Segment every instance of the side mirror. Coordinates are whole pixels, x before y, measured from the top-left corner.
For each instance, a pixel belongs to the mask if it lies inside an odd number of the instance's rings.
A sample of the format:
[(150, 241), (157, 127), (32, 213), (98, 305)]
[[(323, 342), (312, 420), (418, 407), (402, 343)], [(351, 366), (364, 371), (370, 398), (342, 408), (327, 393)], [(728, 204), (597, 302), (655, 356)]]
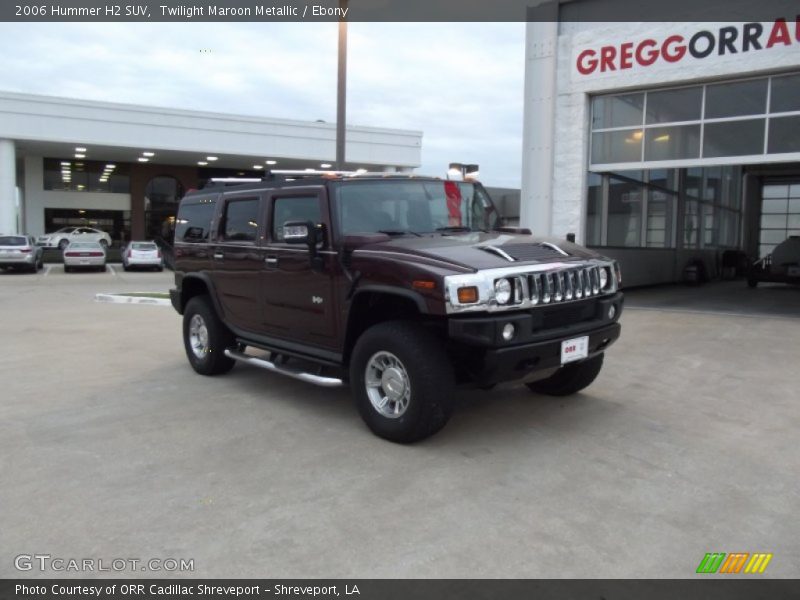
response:
[[(290, 244), (304, 244), (309, 245), (312, 243), (312, 235), (314, 239), (314, 225), (310, 222), (290, 221), (283, 224), (283, 242)], [(314, 246), (317, 240), (313, 239)]]
[(286, 221), (283, 226), (283, 242), (289, 244), (306, 244), (308, 248), (310, 260), (313, 270), (322, 270), (322, 257), (318, 256), (317, 249), (318, 242), (324, 240), (324, 229), (322, 225), (316, 225), (310, 221)]

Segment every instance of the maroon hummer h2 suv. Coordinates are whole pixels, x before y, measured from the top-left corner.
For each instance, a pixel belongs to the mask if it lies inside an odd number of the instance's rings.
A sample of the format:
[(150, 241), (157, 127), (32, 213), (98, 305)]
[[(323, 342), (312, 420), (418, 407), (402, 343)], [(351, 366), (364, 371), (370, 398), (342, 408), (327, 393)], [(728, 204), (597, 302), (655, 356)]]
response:
[(350, 385), (360, 414), (374, 434), (396, 442), (414, 442), (439, 431), (450, 418), (456, 386), (469, 384), (488, 389), (498, 383), (518, 381), (537, 393), (571, 395), (591, 384), (601, 369), (605, 350), (619, 337), (622, 302), (618, 264), (570, 242), (534, 238), (528, 230), (503, 227), (490, 198), (480, 183), (404, 175), (301, 174), (273, 174), (259, 182), (242, 183), (218, 182), (184, 196), (177, 215), (174, 246), (176, 287), (171, 292), (172, 305), (183, 318), (184, 345), (190, 365), (201, 375), (218, 375), (243, 362), (321, 386)]

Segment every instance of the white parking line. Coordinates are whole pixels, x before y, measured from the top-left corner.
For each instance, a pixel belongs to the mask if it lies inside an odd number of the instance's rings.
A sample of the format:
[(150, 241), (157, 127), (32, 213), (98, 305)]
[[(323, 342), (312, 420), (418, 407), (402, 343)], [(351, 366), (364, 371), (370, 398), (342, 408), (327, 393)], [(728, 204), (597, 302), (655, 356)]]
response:
[(117, 274), (115, 270), (112, 265), (107, 265), (107, 269), (108, 269), (111, 271), (112, 275), (117, 276)]
[(47, 265), (45, 268), (45, 273), (44, 271), (43, 277), (47, 277), (49, 274), (52, 268), (52, 265)]

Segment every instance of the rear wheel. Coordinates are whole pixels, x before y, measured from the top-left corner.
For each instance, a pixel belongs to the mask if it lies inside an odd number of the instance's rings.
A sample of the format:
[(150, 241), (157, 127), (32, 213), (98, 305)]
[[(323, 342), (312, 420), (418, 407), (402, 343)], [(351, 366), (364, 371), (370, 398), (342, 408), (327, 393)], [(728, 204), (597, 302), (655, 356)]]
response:
[(574, 394), (589, 386), (596, 378), (600, 372), (603, 364), (604, 355), (602, 353), (594, 357), (580, 362), (569, 364), (561, 368), (548, 378), (525, 384), (530, 390), (538, 393), (555, 396), (565, 396)]
[(193, 297), (187, 304), (184, 312), (183, 325), (183, 333), (186, 355), (193, 369), (198, 373), (205, 375), (215, 375), (228, 372), (235, 364), (234, 360), (224, 355), (225, 349), (235, 345), (235, 337), (222, 322), (217, 315), (207, 295)]
[(66, 265), (64, 267), (64, 272), (67, 273), (71, 272), (72, 268)]
[(353, 351), (350, 367), (350, 381), (355, 402), (364, 421), (377, 436), (394, 442), (409, 443), (423, 439), (439, 431), (447, 422), (452, 412), (453, 372), (441, 342), (421, 325), (407, 322), (387, 322), (368, 329), (358, 340)]

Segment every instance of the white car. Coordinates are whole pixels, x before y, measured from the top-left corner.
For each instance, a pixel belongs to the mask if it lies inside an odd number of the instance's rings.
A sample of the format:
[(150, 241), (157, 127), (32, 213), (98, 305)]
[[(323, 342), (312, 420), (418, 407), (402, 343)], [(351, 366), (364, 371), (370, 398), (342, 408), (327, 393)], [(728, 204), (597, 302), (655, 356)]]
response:
[(71, 242), (97, 242), (107, 248), (111, 245), (111, 237), (107, 232), (89, 227), (65, 227), (52, 233), (42, 235), (37, 238), (37, 245), (47, 247), (57, 247), (63, 251)]
[(122, 259), (123, 267), (125, 271), (140, 267), (147, 268), (154, 268), (161, 272), (164, 266), (162, 254), (155, 242), (151, 241), (132, 241), (127, 246), (122, 253)]
[(106, 251), (104, 246), (97, 242), (91, 241), (79, 241), (71, 242), (64, 250), (63, 254), (64, 272), (70, 272), (76, 269), (93, 269), (101, 271), (106, 271)]

